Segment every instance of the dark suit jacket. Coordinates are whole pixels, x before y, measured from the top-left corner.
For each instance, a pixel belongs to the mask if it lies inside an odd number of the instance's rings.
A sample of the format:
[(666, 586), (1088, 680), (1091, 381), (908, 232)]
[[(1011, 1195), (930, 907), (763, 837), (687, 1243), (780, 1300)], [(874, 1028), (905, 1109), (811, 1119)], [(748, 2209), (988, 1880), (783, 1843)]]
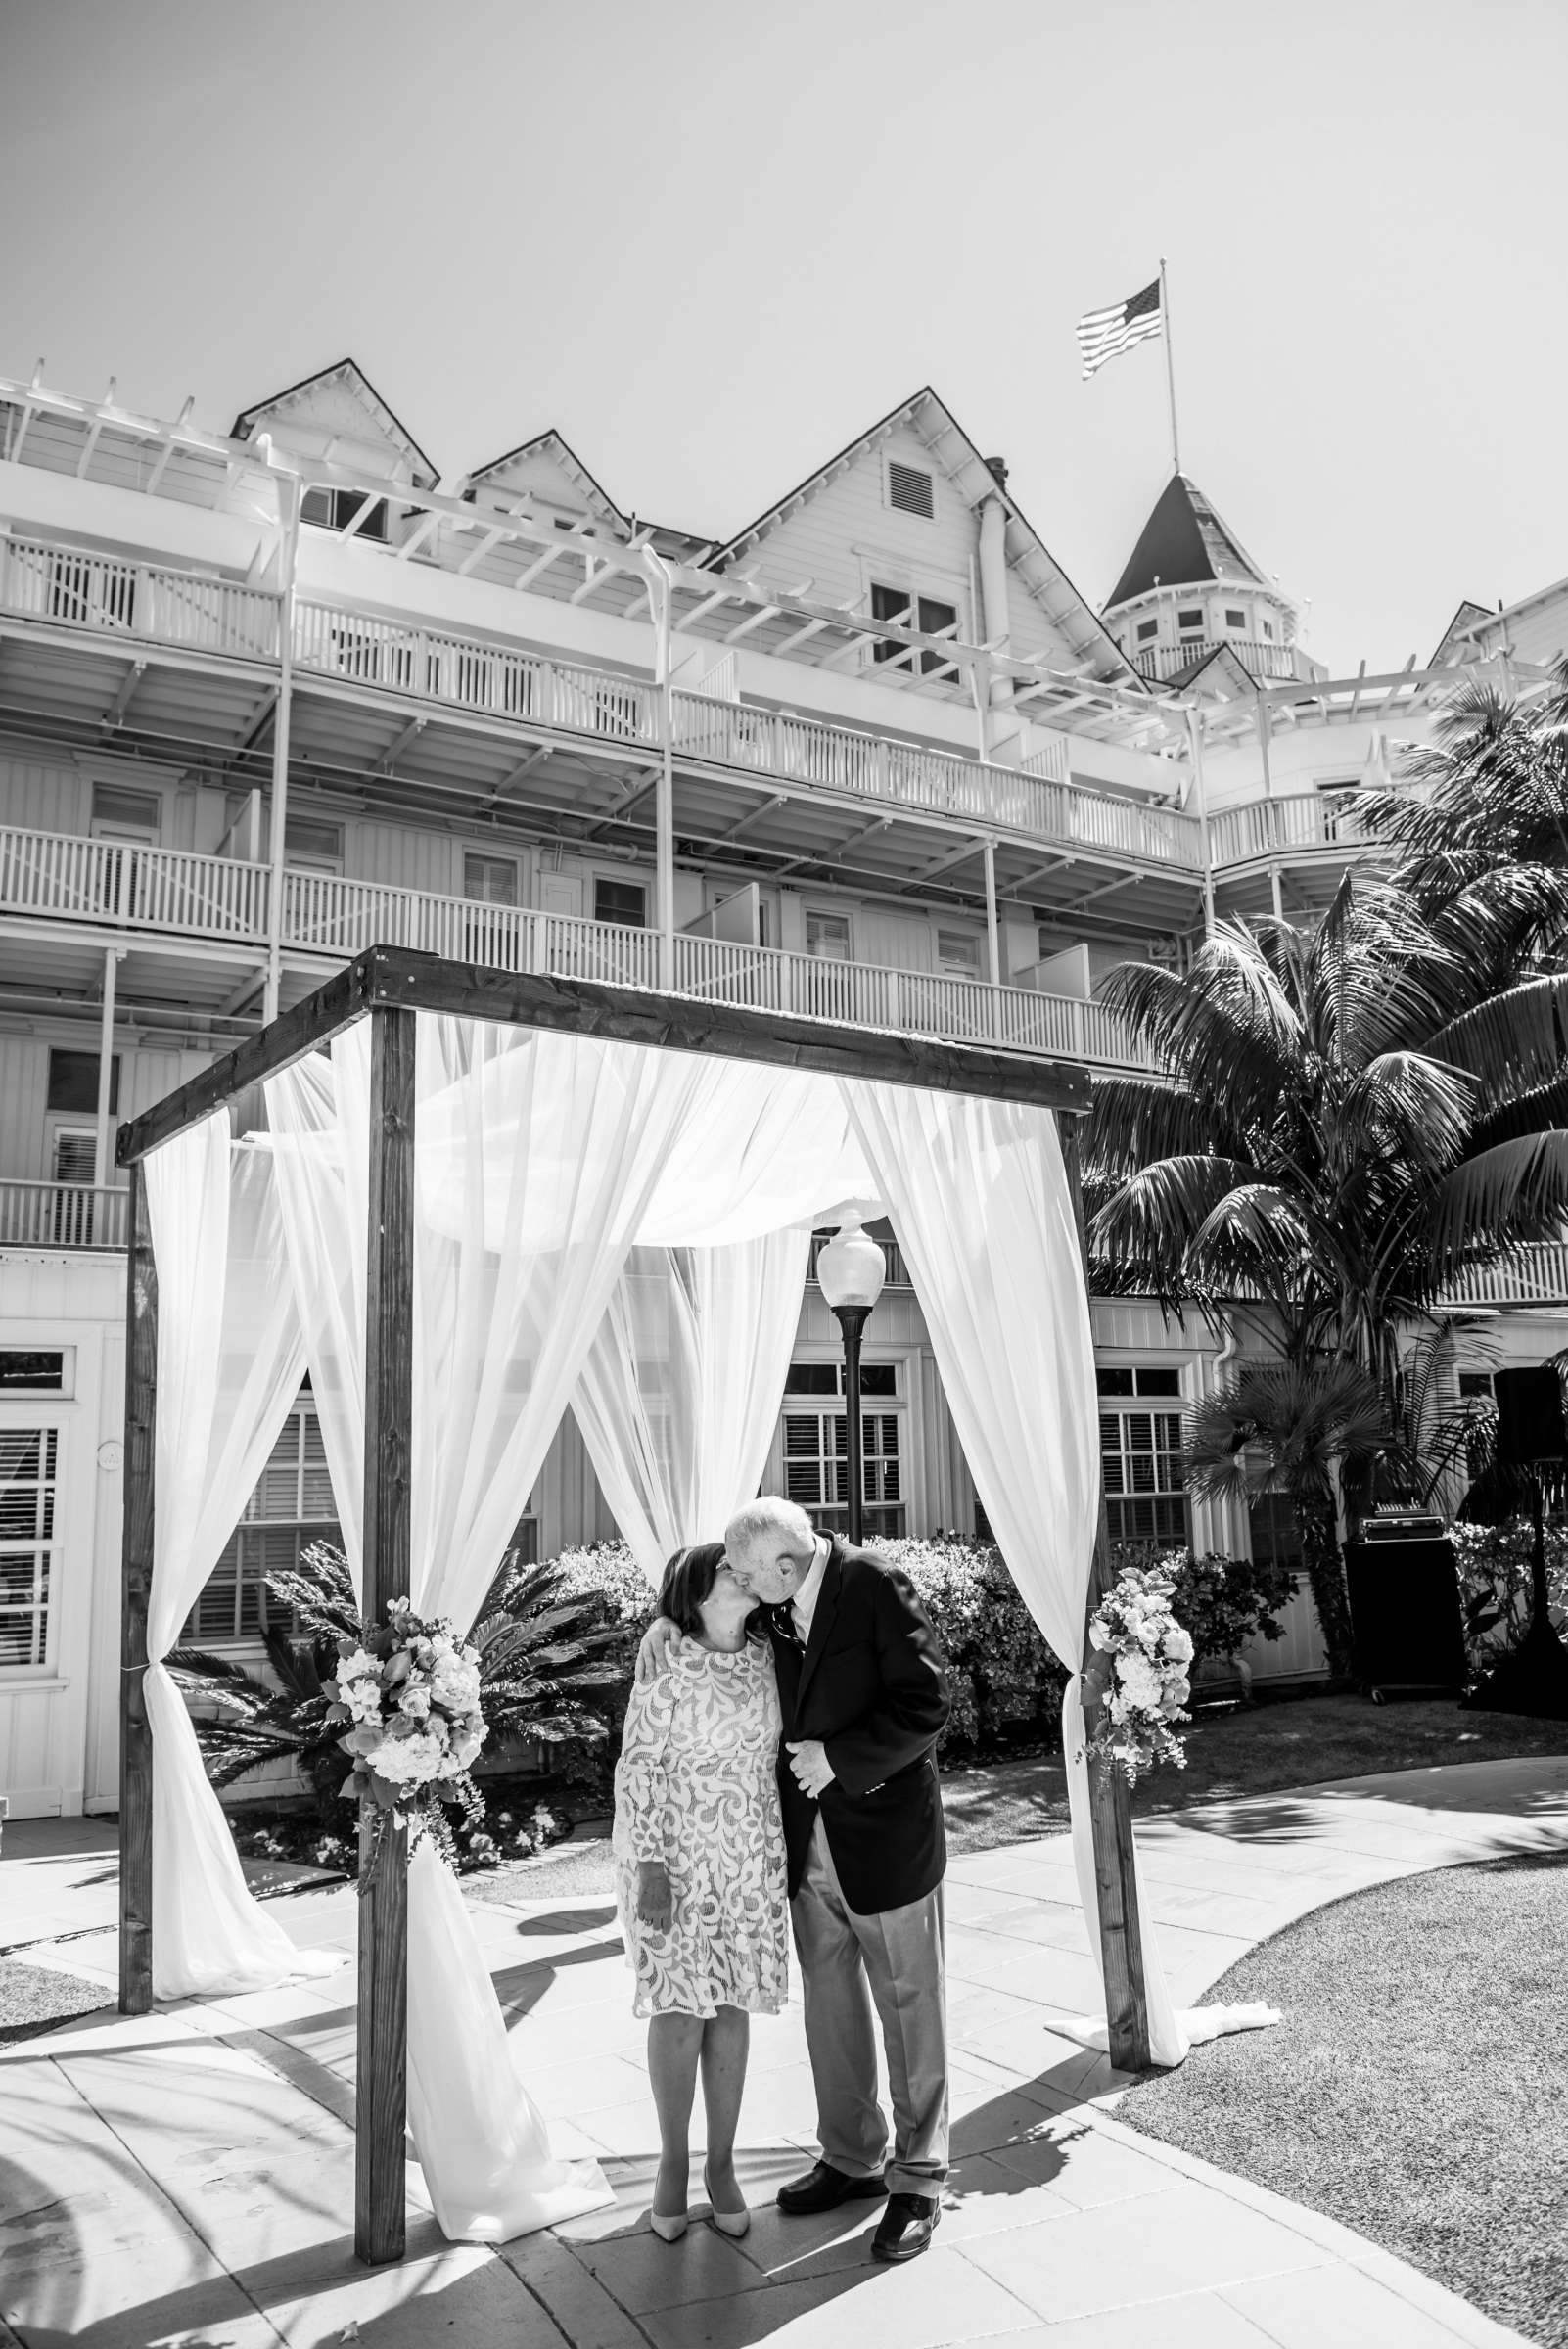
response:
[[(804, 1653), (786, 1605), (772, 1611), (770, 1623), (786, 1738), (821, 1740), (836, 1775), (819, 1800), (825, 1831), (846, 1903), (857, 1914), (877, 1913), (919, 1900), (942, 1880), (946, 1861), (935, 1744), (949, 1712), (944, 1659), (928, 1618), (906, 1575), (869, 1551), (850, 1547), (835, 1536)], [(819, 1805), (798, 1787), (783, 1750), (779, 1777), (792, 1898), (800, 1885)]]

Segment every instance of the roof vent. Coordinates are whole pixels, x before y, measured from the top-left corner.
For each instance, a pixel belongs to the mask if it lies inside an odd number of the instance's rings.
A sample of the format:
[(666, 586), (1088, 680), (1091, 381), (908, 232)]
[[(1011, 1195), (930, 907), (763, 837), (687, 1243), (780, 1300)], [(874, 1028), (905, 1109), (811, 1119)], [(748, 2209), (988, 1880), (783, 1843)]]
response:
[(991, 456), (983, 460), (987, 469), (992, 475), (1000, 488), (1005, 489), (1008, 477), (1008, 465), (1006, 460), (999, 456)]
[(890, 458), (888, 465), (888, 503), (895, 509), (926, 519), (934, 519), (934, 486), (932, 474)]

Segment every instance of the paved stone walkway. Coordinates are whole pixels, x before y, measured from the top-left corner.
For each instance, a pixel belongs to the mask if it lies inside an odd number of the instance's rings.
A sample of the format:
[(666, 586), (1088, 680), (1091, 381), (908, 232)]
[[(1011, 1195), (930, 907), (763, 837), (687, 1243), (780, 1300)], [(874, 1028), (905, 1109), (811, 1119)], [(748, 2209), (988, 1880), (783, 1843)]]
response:
[[(323, 2349), (326, 2343), (524, 2349), (938, 2349), (994, 2338), (1008, 2349), (1446, 2349), (1520, 2338), (1343, 2228), (1122, 2127), (1114, 2117), (1121, 2077), (1052, 2026), (1095, 2005), (1095, 1978), (1064, 1836), (961, 1858), (947, 1879), (956, 2166), (933, 2252), (899, 2271), (868, 2263), (875, 2208), (786, 2222), (771, 2197), (812, 2145), (812, 2100), (799, 2006), (756, 2026), (740, 2165), (755, 2224), (739, 2245), (698, 2223), (676, 2247), (653, 2237), (645, 2219), (657, 2131), (613, 1910), (607, 1901), (474, 1903), (475, 1922), (535, 2091), (566, 2151), (595, 2152), (617, 2188), (616, 2208), (492, 2251), (440, 2238), (411, 2163), (409, 2255), (402, 2267), (367, 2273), (351, 2257), (354, 1896), (348, 1888), (296, 1892), (275, 1909), (299, 1942), (343, 1951), (341, 1972), (273, 1992), (163, 2008), (150, 2018), (91, 2017), (0, 2054), (0, 2336), (29, 2348)], [(1195, 2003), (1240, 1955), (1297, 1915), (1360, 1888), (1437, 1865), (1568, 1845), (1568, 1759), (1470, 1765), (1212, 1806), (1139, 1825), (1152, 1914), (1179, 2004)], [(0, 1849), (0, 1947), (114, 1984), (113, 1859), (93, 1822), (11, 1826)]]

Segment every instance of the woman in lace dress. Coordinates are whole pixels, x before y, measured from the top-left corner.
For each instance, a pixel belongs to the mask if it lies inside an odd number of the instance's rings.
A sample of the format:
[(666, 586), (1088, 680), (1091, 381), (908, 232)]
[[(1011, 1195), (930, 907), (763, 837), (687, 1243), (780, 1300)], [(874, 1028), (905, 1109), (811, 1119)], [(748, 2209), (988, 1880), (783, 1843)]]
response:
[(615, 1852), (620, 1909), (635, 1981), (635, 2012), (649, 2017), (649, 2068), (661, 2132), (661, 2157), (650, 2222), (664, 2240), (677, 2240), (687, 2228), (688, 2130), (697, 2074), (701, 2068), (707, 2127), (706, 2187), (715, 2227), (742, 2235), (750, 2222), (733, 2169), (734, 2141), (748, 2055), (750, 2013), (778, 2013), (788, 1991), (788, 1935), (785, 1856), (775, 1773), (781, 1723), (769, 1642), (747, 1633), (756, 1602), (734, 1580), (719, 1543), (679, 1551), (668, 1564), (657, 1609), (685, 1633), (653, 1681), (632, 1690), (616, 1775)]

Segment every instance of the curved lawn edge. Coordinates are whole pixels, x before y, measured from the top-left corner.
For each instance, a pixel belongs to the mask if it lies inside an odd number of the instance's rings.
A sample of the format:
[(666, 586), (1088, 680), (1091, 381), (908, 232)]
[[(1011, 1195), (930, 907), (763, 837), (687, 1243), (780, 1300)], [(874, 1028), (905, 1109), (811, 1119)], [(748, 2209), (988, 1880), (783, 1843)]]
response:
[(1217, 2175), (1337, 2231), (1394, 2264), (1483, 2314), (1490, 2339), (1524, 2337), (1548, 2349), (1568, 2349), (1568, 1994), (1558, 1955), (1568, 1934), (1568, 1849), (1545, 1849), (1498, 1857), (1449, 1859), (1334, 1895), (1257, 1944), (1212, 1987), (1216, 2001), (1267, 2000), (1285, 2011), (1280, 2026), (1201, 2045), (1176, 2071), (1143, 2076), (1117, 2096), (1119, 2122), (1180, 2165), (1196, 2159)]

